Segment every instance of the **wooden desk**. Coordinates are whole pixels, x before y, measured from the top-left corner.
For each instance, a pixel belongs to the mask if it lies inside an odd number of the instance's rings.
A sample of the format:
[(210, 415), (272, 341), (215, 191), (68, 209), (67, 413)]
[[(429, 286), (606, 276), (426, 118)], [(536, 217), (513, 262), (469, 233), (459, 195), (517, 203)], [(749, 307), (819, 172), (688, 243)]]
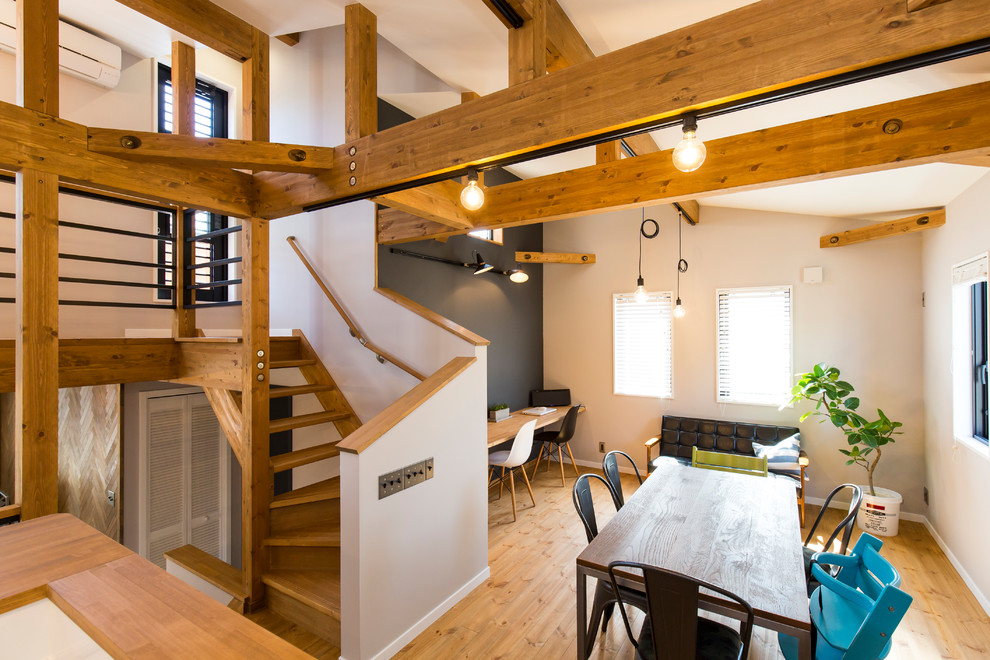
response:
[(260, 659), (281, 658), (304, 660), (310, 656), (182, 582), (68, 514), (56, 514), (0, 528), (0, 614), (47, 597), (114, 658), (163, 658)]
[[(577, 558), (577, 590), (578, 658), (584, 658), (587, 628), (586, 577), (608, 579), (607, 564), (618, 560), (640, 562), (673, 570), (722, 587), (748, 601), (755, 611), (755, 625), (786, 633), (799, 638), (801, 659), (811, 660), (811, 625), (803, 564), (802, 545), (793, 485), (782, 480), (687, 467), (672, 461), (659, 466)], [(739, 619), (737, 605), (710, 593), (701, 592), (702, 608)]]
[[(515, 437), (523, 425), (532, 420), (536, 420), (536, 430), (559, 421), (564, 417), (571, 406), (557, 406), (555, 411), (541, 416), (526, 415), (519, 412), (511, 413), (510, 417), (500, 422), (488, 422), (488, 449)], [(583, 405), (578, 411), (582, 413), (585, 409)]]

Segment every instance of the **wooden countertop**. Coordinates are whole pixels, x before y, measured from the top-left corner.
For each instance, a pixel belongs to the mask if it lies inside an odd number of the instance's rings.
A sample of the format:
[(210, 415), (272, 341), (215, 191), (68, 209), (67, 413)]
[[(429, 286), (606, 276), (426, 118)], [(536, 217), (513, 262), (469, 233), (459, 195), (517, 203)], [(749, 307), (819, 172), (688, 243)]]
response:
[(285, 658), (301, 660), (311, 657), (231, 610), (223, 606), (68, 514), (57, 514), (0, 528), (0, 614), (46, 597), (55, 604), (107, 652), (116, 658)]
[[(509, 418), (501, 421), (488, 423), (488, 449), (515, 437), (523, 425), (532, 420), (536, 420), (536, 430), (559, 421), (564, 417), (571, 406), (557, 406), (554, 412), (539, 416), (527, 415), (517, 411), (510, 414)], [(578, 412), (584, 412), (585, 407), (581, 406)]]

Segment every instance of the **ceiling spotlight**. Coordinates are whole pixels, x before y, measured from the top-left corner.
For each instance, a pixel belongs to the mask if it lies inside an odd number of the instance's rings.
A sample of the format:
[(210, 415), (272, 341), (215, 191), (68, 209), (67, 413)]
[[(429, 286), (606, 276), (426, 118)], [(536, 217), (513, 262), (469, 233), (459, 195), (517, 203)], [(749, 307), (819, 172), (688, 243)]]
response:
[(483, 189), (478, 185), (479, 177), (477, 169), (470, 169), (467, 175), (468, 183), (462, 190), (460, 194), (460, 202), (465, 209), (472, 211), (480, 209), (483, 205), (485, 200), (485, 195)]
[(517, 283), (523, 283), (528, 281), (529, 277), (527, 273), (520, 269), (514, 269), (509, 272), (509, 277), (512, 282)]
[(697, 127), (697, 118), (693, 115), (687, 115), (683, 121), (683, 138), (674, 149), (672, 156), (673, 163), (677, 169), (683, 172), (691, 172), (697, 170), (704, 162), (707, 154), (707, 150), (703, 142), (696, 137)]
[(482, 256), (476, 250), (474, 253), (476, 263), (472, 264), (475, 268), (473, 275), (476, 275), (487, 272), (493, 269), (493, 265), (486, 263)]

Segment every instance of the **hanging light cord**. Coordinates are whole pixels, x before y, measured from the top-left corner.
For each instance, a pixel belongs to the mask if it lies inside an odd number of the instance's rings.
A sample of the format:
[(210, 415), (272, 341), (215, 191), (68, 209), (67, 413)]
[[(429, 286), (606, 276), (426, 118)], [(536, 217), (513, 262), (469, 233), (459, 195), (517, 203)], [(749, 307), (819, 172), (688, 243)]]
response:
[(678, 253), (679, 259), (677, 267), (677, 298), (679, 301), (679, 293), (680, 277), (681, 273), (687, 272), (689, 266), (687, 261), (682, 256), (682, 226), (683, 222), (682, 213), (678, 210)]
[[(643, 219), (642, 220), (640, 229), (639, 246), (639, 269), (638, 267), (639, 278), (642, 279), (642, 238), (653, 239), (658, 235), (660, 230), (659, 225), (655, 220), (645, 218), (645, 207), (643, 207), (642, 212)], [(647, 223), (652, 223), (653, 227), (653, 231), (647, 234)]]

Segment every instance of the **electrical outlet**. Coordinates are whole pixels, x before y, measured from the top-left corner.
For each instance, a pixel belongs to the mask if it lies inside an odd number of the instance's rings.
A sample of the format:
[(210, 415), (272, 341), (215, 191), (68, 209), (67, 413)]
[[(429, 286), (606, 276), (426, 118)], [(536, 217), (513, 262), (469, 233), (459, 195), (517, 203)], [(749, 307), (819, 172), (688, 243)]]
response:
[(432, 456), (424, 461), (426, 474), (425, 479), (432, 479), (434, 475), (434, 460)]
[(379, 476), (379, 500), (404, 490), (403, 489), (403, 471), (399, 470)]
[(929, 492), (927, 487), (923, 487), (923, 498), (925, 505), (929, 505)]
[(403, 488), (405, 489), (409, 488), (426, 480), (426, 476), (425, 461), (424, 461), (408, 466), (403, 471)]
[(604, 442), (600, 442), (599, 445), (599, 452), (604, 454), (605, 452), (606, 454), (605, 444)]
[(107, 489), (106, 494), (108, 503), (111, 507), (115, 505), (115, 491)]

